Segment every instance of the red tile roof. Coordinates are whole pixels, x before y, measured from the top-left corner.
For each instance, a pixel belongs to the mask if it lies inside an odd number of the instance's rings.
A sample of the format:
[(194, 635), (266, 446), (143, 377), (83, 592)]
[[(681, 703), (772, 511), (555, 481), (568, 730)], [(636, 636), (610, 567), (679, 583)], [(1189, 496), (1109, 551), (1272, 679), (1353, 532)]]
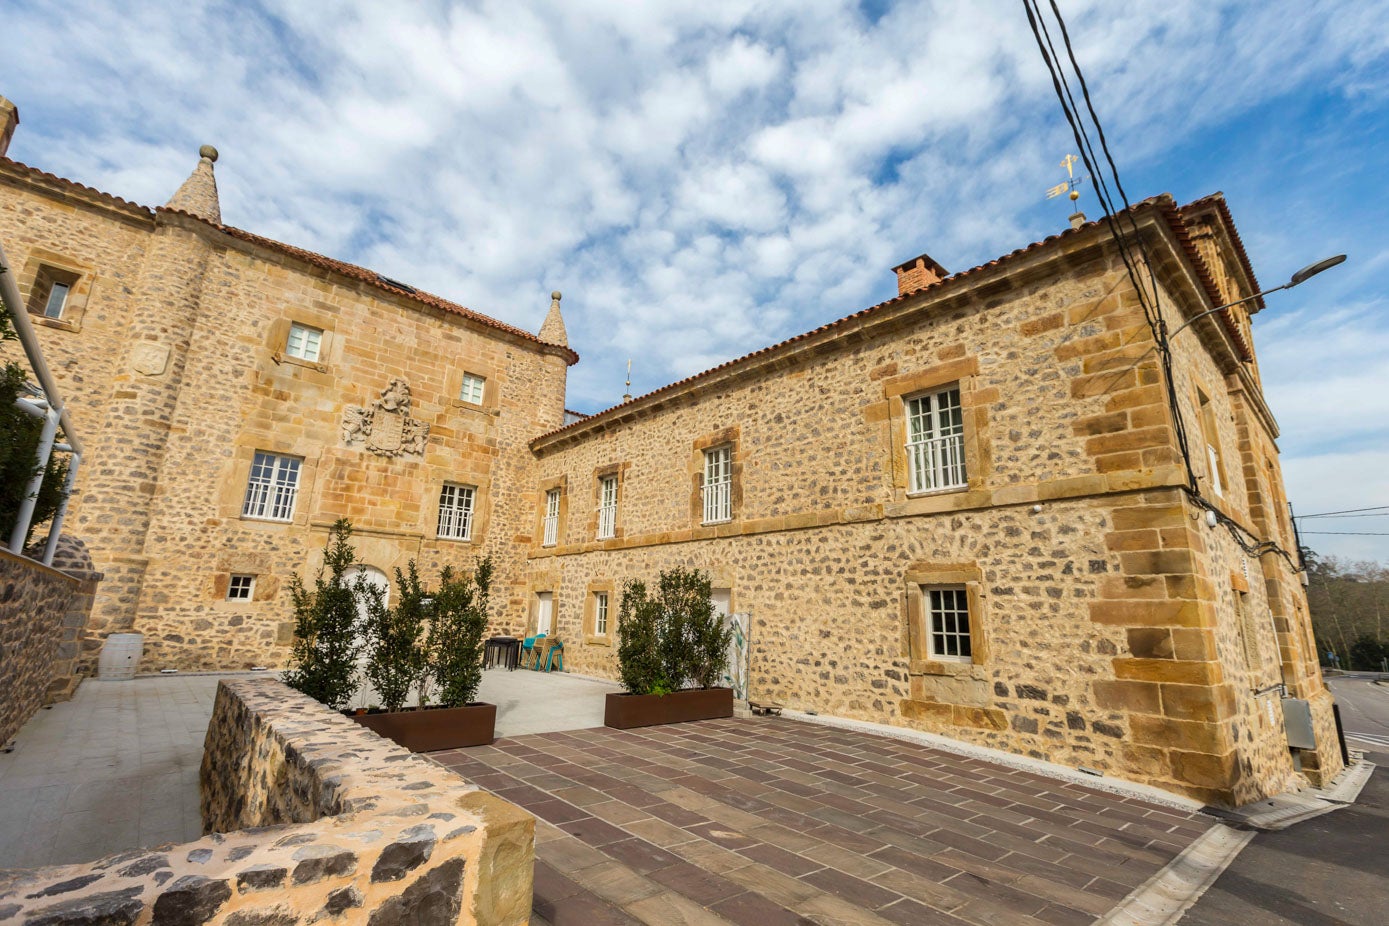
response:
[(562, 351), (570, 366), (578, 361), (579, 355), (567, 346), (551, 344), (524, 330), (413, 287), (406, 288), (373, 271), (230, 226), (219, 224), (185, 211), (163, 207), (152, 209), (1, 156), (0, 163), (28, 175), (30, 179), (74, 189), (116, 206), (142, 213), (152, 218), (158, 214), (180, 215), (221, 231), (231, 237), (281, 253), (312, 265), (367, 284), (401, 298), (463, 317), (521, 339)]
[[(1102, 219), (1068, 229), (1008, 253), (978, 266), (946, 277), (920, 289), (893, 298), (803, 333), (685, 378), (541, 435), (530, 441), (533, 447), (559, 434), (591, 426), (598, 422), (618, 417), (623, 410), (630, 410), (657, 397), (675, 393), (696, 382), (770, 354), (777, 353), (824, 333), (849, 327), (861, 320), (923, 293), (948, 289), (967, 279), (1068, 238), (1072, 238), (1102, 224)], [(1171, 228), (1183, 252), (1196, 270), (1199, 282), (1213, 306), (1220, 304), (1222, 298), (1204, 262), (1187, 232), (1182, 213), (1168, 193), (1135, 203), (1130, 210), (1135, 213), (1145, 207), (1154, 207)], [(1253, 356), (1228, 311), (1220, 315), (1246, 362)], [(1203, 204), (1212, 197), (1196, 201)], [(1235, 225), (1230, 220), (1232, 234)]]

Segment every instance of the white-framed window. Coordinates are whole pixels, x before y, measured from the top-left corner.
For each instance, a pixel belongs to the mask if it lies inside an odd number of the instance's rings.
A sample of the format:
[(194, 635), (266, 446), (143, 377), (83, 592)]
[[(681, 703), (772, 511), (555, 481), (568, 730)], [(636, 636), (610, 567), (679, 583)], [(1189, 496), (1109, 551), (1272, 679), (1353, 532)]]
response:
[(556, 546), (558, 538), (558, 527), (561, 490), (556, 488), (547, 491), (545, 499), (545, 511), (543, 525), (543, 546)]
[(610, 539), (614, 537), (617, 517), (618, 491), (618, 480), (615, 475), (602, 477), (600, 481), (600, 503), (598, 513), (597, 539)]
[(54, 281), (51, 286), (45, 305), (44, 314), (46, 318), (61, 319), (70, 291), (70, 283)]
[(466, 403), (479, 405), (483, 403), (485, 384), (485, 377), (470, 373), (464, 373), (460, 390), (459, 400)]
[(963, 418), (959, 386), (948, 388), (906, 399), (907, 437), (906, 446), (909, 468), (909, 492), (916, 493), (963, 487), (967, 484), (965, 463)]
[(437, 527), (437, 537), (444, 539), (470, 541), (475, 493), (474, 487), (448, 483), (444, 483), (441, 491)]
[(319, 361), (323, 330), (298, 323), (292, 323), (286, 344), (285, 352), (288, 356), (298, 358), (310, 362), (315, 362)]
[(705, 450), (704, 455), (704, 469), (702, 490), (703, 510), (703, 523), (713, 523), (730, 520), (732, 516), (731, 502), (732, 496), (731, 445)]
[(927, 627), (927, 649), (930, 659), (945, 661), (973, 662), (968, 594), (964, 587), (923, 588), (923, 603)]
[(604, 636), (608, 635), (609, 617), (609, 594), (605, 592), (594, 592), (594, 623), (593, 632), (595, 636)]
[(289, 521), (293, 514), (302, 462), (299, 458), (256, 451), (254, 456), (243, 506), (242, 516), (250, 518), (281, 521)]
[(247, 601), (253, 599), (255, 580), (255, 575), (237, 574), (232, 574), (229, 579), (226, 600)]

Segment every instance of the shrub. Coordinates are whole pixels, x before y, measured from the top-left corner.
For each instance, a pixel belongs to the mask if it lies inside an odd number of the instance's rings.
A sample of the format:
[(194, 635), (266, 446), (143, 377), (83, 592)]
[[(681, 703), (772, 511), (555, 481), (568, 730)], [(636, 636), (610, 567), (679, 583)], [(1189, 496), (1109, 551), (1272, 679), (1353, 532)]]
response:
[(295, 637), (291, 648), (290, 667), (283, 676), (286, 684), (331, 707), (340, 708), (346, 705), (358, 688), (357, 660), (360, 647), (358, 635), (358, 589), (367, 584), (360, 580), (350, 584), (344, 580), (345, 572), (355, 563), (355, 553), (350, 543), (351, 525), (346, 519), (339, 519), (332, 525), (324, 553), (324, 562), (315, 578), (313, 589), (307, 588), (297, 573), (292, 578), (290, 588), (295, 614)]
[(623, 686), (634, 694), (662, 694), (688, 686), (713, 687), (726, 671), (730, 634), (713, 605), (708, 574), (678, 567), (661, 573), (655, 598), (649, 596), (645, 584), (636, 580), (625, 585), (619, 617), (619, 671)]
[[(18, 364), (11, 362), (0, 368), (0, 543), (8, 541), (22, 503), (27, 496), (28, 483), (39, 468), (36, 457), (44, 420), (30, 415), (16, 407), (16, 399), (24, 393), (26, 374)], [(49, 520), (56, 512), (66, 494), (64, 490), (69, 462), (64, 453), (51, 453), (35, 502), (35, 506), (25, 544), (29, 542), (35, 526)], [(0, 308), (0, 342), (15, 339), (8, 313)]]
[(482, 666), (490, 591), (494, 569), (490, 556), (478, 563), (471, 576), (455, 577), (451, 568), (445, 567), (441, 573), (441, 587), (435, 595), (428, 639), (432, 676), (439, 689), (439, 703), (448, 707), (461, 707), (473, 702), (482, 679)]
[(430, 664), (428, 649), (425, 645), (425, 602), (427, 594), (420, 581), (416, 564), (411, 560), (406, 571), (396, 570), (397, 597), (395, 607), (386, 607), (384, 590), (359, 578), (353, 588), (365, 604), (366, 615), (362, 630), (366, 640), (367, 661), (364, 674), (387, 711), (398, 711), (403, 707), (411, 687), (417, 687), (420, 704), (427, 699), (426, 679)]

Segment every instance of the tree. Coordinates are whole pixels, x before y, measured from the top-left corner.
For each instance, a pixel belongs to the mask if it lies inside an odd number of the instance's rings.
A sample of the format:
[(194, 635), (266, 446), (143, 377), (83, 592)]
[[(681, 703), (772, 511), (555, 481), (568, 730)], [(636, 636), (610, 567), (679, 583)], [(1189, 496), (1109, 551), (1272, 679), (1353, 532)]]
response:
[(665, 694), (692, 684), (699, 687), (714, 687), (726, 670), (730, 635), (714, 607), (707, 573), (678, 567), (660, 573), (655, 598), (649, 596), (645, 584), (637, 580), (625, 584), (619, 619), (619, 673), (624, 687), (633, 694)]
[[(7, 541), (17, 519), (20, 507), (28, 495), (28, 484), (39, 469), (37, 454), (44, 424), (43, 419), (28, 414), (16, 406), (16, 400), (24, 393), (27, 375), (17, 363), (9, 362), (0, 371), (0, 542)], [(25, 541), (26, 546), (36, 526), (49, 520), (57, 511), (66, 496), (65, 485), (69, 463), (64, 454), (52, 453), (48, 460)], [(16, 339), (8, 312), (0, 311), (0, 342)]]
[(345, 574), (355, 561), (355, 553), (350, 543), (351, 525), (347, 519), (338, 519), (331, 527), (324, 553), (324, 562), (316, 576), (312, 590), (306, 587), (297, 573), (292, 578), (290, 588), (295, 614), (295, 637), (291, 649), (290, 666), (283, 678), (288, 685), (331, 707), (343, 708), (358, 689), (357, 659), (360, 651), (358, 599), (367, 583), (360, 577), (354, 582), (347, 582)]
[(386, 710), (397, 711), (403, 707), (412, 687), (416, 687), (421, 705), (427, 698), (427, 675), (430, 667), (429, 652), (425, 644), (425, 602), (427, 594), (420, 581), (416, 564), (411, 560), (406, 571), (395, 569), (397, 590), (396, 606), (386, 607), (384, 590), (370, 583), (359, 580), (358, 592), (364, 601), (366, 614), (363, 627), (367, 657), (365, 675)]
[(471, 576), (455, 577), (450, 566), (441, 570), (441, 587), (434, 596), (428, 648), (432, 659), (432, 675), (439, 689), (439, 703), (447, 707), (461, 707), (474, 702), (481, 682), (488, 608), (494, 567), (490, 557), (478, 562)]

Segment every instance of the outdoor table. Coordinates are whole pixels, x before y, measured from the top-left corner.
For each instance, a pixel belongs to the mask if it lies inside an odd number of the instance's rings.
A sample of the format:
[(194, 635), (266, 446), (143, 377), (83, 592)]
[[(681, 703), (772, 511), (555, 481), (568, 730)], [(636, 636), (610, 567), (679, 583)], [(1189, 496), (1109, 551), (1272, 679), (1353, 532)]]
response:
[(485, 643), (484, 668), (503, 666), (509, 670), (515, 670), (519, 663), (521, 641), (517, 638), (508, 636), (495, 636), (488, 639)]

